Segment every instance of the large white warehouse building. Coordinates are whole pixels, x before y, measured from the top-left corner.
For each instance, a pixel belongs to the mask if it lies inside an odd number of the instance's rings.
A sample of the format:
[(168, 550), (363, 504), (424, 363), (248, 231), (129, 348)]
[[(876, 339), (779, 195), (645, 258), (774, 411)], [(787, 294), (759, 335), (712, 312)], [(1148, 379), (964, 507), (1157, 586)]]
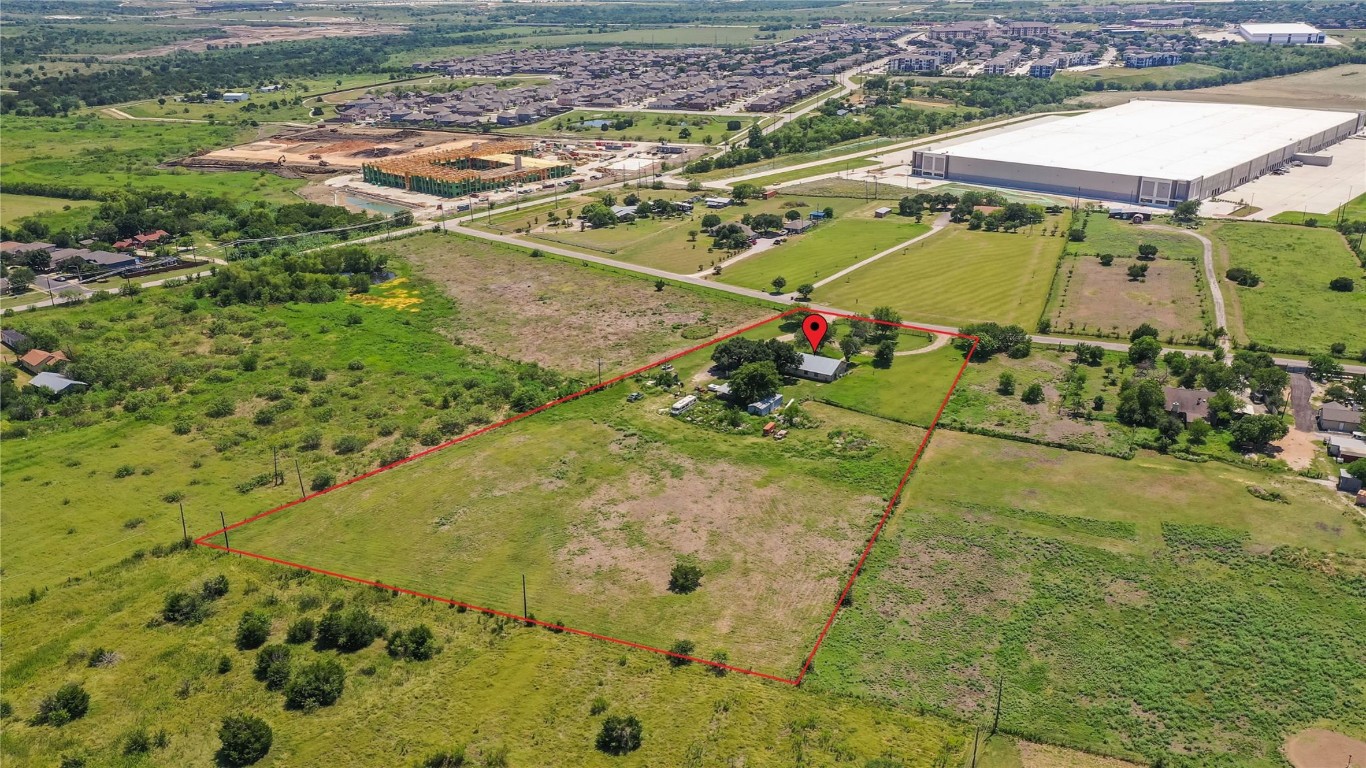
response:
[(914, 152), (912, 173), (925, 177), (1111, 201), (1170, 206), (1185, 200), (1210, 198), (1263, 175), (1303, 154), (1317, 152), (1358, 132), (1366, 122), (1362, 113), (1228, 104), (1135, 100), (1123, 105), (1071, 117), (1042, 121), (975, 139)]
[(1324, 32), (1310, 25), (1301, 23), (1249, 23), (1238, 25), (1237, 32), (1246, 41), (1252, 43), (1278, 45), (1324, 44), (1326, 39)]

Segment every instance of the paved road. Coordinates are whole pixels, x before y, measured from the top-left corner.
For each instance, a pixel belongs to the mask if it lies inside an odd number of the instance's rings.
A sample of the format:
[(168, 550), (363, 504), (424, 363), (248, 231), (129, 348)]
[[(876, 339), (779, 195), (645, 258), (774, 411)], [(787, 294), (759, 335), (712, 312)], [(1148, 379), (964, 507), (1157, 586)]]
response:
[(1203, 235), (1190, 230), (1161, 225), (1147, 224), (1140, 228), (1186, 235), (1201, 241), (1203, 252), (1204, 273), (1214, 307), (1216, 318), (1216, 327), (1225, 329), (1226, 334), (1218, 340), (1227, 353), (1231, 351), (1231, 332), (1228, 325), (1223, 295), (1213, 262), (1212, 242)]
[(1291, 372), (1290, 377), (1290, 405), (1294, 417), (1295, 429), (1301, 432), (1312, 433), (1316, 431), (1317, 427), (1311, 403), (1311, 398), (1313, 389), (1311, 381), (1303, 372)]

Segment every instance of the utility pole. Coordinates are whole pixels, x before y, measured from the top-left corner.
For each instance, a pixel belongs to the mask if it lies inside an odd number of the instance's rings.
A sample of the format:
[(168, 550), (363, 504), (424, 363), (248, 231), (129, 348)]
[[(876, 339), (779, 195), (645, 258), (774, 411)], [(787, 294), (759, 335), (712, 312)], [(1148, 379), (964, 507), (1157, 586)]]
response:
[(529, 614), (527, 597), (526, 586), (526, 579), (525, 574), (522, 574), (522, 588), (524, 608), (523, 613), (523, 618), (529, 618)]
[(296, 476), (297, 476), (302, 498), (307, 495), (305, 489), (297, 457), (295, 457), (294, 461), (296, 468)]
[(1002, 673), (998, 679), (998, 691), (996, 699), (995, 710), (990, 736), (994, 736), (997, 732), (1001, 710), (1004, 674)]
[(220, 520), (222, 524), (225, 543), (225, 548), (230, 552), (231, 552), (227, 528), (225, 518), (221, 510), (220, 512)]
[(602, 367), (603, 361), (600, 359), (597, 360), (598, 372), (598, 386), (600, 387), (602, 384)]
[(283, 483), (283, 479), (278, 466), (278, 449), (276, 446), (272, 446), (273, 469), (272, 482), (272, 486), (277, 486)]
[(182, 524), (182, 529), (183, 541), (188, 545), (189, 540), (183, 506), (183, 502), (179, 503), (180, 516)]

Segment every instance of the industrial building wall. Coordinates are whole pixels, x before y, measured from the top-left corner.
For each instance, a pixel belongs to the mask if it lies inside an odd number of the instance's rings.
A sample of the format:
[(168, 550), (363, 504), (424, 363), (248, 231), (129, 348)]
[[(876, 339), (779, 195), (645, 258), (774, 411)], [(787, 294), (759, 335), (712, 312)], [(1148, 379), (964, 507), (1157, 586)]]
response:
[[(1024, 162), (1007, 162), (949, 155), (944, 176), (948, 180), (999, 186), (1057, 194), (1069, 197), (1077, 196), (1124, 202), (1137, 202), (1140, 178), (1136, 176), (1034, 165)], [(934, 153), (916, 154), (917, 170), (934, 163)]]
[(1249, 182), (1292, 160), (1296, 154), (1316, 152), (1340, 142), (1360, 130), (1366, 117), (1360, 114), (1345, 120), (1334, 127), (1292, 143), (1274, 151), (1250, 160), (1216, 174), (1206, 176), (1191, 193), (1192, 198), (1205, 198), (1212, 197)]

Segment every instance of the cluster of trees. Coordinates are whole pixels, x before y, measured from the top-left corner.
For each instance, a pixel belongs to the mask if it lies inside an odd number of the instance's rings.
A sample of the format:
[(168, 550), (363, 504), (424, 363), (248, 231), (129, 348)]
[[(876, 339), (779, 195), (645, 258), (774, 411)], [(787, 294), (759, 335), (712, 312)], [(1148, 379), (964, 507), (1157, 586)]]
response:
[(214, 269), (212, 275), (194, 283), (190, 292), (196, 298), (211, 298), (217, 305), (280, 303), (294, 301), (325, 303), (336, 299), (347, 291), (367, 292), (371, 283), (371, 276), (381, 271), (387, 262), (387, 257), (358, 245), (301, 253), (279, 248), (268, 256), (248, 261), (241, 261)]
[[(1009, 202), (1002, 194), (992, 191), (969, 191), (960, 196), (945, 192), (935, 194), (924, 192), (902, 198), (898, 204), (899, 215), (914, 217), (919, 222), (925, 212), (950, 210), (950, 219), (955, 223), (967, 222), (969, 229), (978, 230), (1012, 232), (1022, 227), (1042, 224), (1046, 217), (1046, 210), (1043, 206)], [(977, 210), (977, 206), (993, 206), (999, 209), (987, 214)]]
[[(984, 361), (997, 354), (1005, 353), (1012, 358), (1019, 359), (1029, 356), (1031, 349), (1031, 343), (1028, 333), (1020, 325), (1002, 325), (992, 322), (967, 325), (959, 330), (963, 335), (978, 337), (977, 346), (973, 356), (974, 361)], [(953, 345), (965, 353), (973, 347), (972, 339), (955, 338)]]
[(623, 216), (619, 216), (613, 212), (612, 207), (616, 205), (615, 195), (608, 194), (603, 196), (600, 201), (586, 205), (580, 210), (580, 218), (590, 227), (599, 228), (612, 226), (620, 222), (640, 218), (680, 216), (684, 212), (676, 203), (662, 198), (646, 200), (632, 192), (622, 199), (622, 205), (634, 206), (634, 211)]
[(759, 341), (742, 337), (734, 337), (718, 344), (713, 350), (712, 359), (716, 368), (722, 375), (729, 374), (728, 382), (734, 402), (745, 404), (765, 398), (776, 392), (782, 383), (781, 371), (796, 366), (800, 361), (800, 356), (793, 344), (773, 339)]
[(907, 87), (922, 85), (928, 98), (953, 101), (956, 105), (973, 108), (972, 119), (1025, 112), (1061, 103), (1084, 92), (1086, 88), (1076, 81), (1066, 78), (1057, 78), (1049, 80), (992, 75), (969, 78), (926, 81), (921, 83), (911, 80)]
[(114, 63), (100, 69), (71, 70), (55, 74), (36, 72), (25, 78), (12, 77), (7, 84), (12, 91), (0, 95), (0, 114), (62, 116), (82, 106), (99, 106), (192, 91), (206, 92), (239, 83), (269, 80), (315, 78), (335, 72), (380, 73), (404, 71), (389, 61), (394, 54), (417, 48), (495, 43), (518, 35), (486, 31), (488, 24), (438, 24), (412, 26), (406, 34), (287, 42), (198, 53), (180, 52), (173, 55)]

